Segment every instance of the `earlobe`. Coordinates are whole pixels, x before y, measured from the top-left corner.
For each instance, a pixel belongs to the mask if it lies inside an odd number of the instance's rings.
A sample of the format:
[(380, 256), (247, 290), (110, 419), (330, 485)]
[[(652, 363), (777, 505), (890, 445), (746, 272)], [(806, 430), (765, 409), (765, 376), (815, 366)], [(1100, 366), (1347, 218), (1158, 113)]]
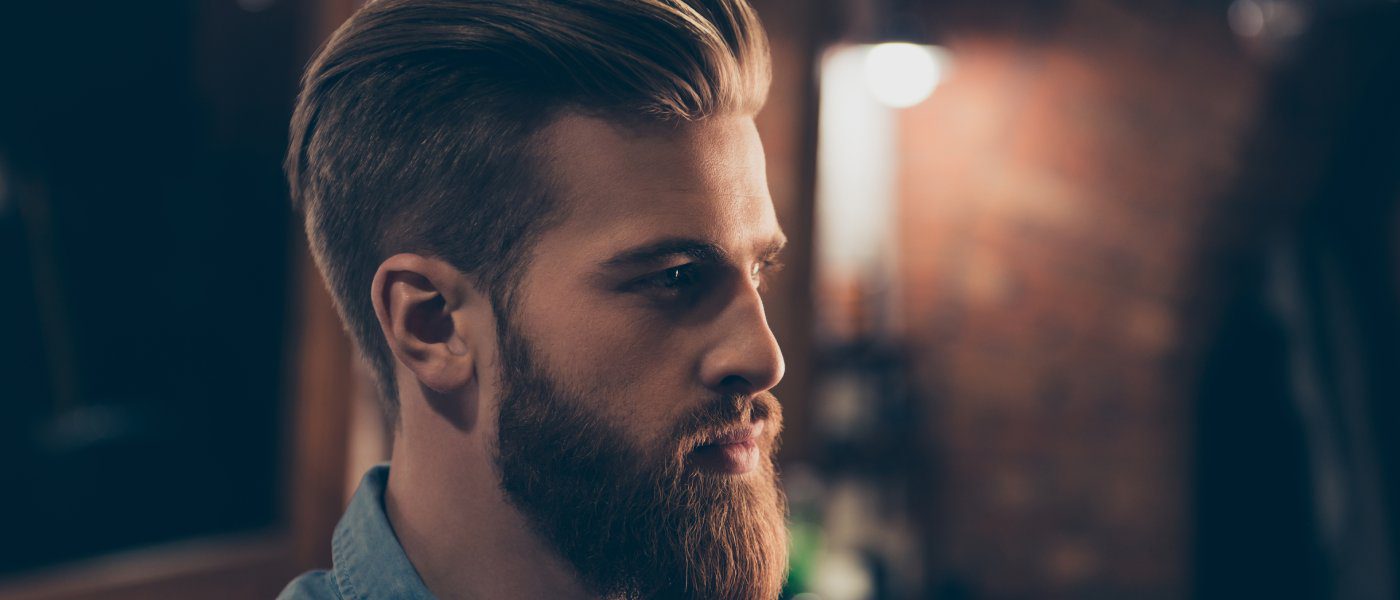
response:
[(463, 335), (461, 304), (468, 300), (461, 286), (461, 273), (440, 259), (411, 254), (397, 254), (382, 262), (372, 282), (372, 302), (386, 342), (398, 361), (405, 365), (422, 383), (437, 392), (447, 394), (458, 390), (470, 383), (475, 373), (471, 344)]

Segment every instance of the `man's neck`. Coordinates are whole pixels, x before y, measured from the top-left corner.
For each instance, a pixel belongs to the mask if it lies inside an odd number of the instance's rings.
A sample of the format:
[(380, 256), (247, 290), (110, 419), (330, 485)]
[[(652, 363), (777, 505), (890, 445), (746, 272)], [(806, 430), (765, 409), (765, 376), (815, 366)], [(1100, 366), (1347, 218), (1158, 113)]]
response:
[(400, 432), (395, 439), (389, 480), (384, 499), (386, 512), (403, 549), (426, 586), (437, 597), (447, 599), (546, 598), (592, 600), (569, 565), (531, 530), (525, 517), (506, 501), (483, 443), (457, 430)]

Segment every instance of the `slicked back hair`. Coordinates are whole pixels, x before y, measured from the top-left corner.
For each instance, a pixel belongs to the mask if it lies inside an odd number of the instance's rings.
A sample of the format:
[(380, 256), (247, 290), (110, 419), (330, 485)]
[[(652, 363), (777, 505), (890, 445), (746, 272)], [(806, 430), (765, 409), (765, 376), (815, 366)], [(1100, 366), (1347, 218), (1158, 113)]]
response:
[(379, 0), (368, 3), (336, 31), (307, 67), (292, 120), (285, 166), (294, 206), (302, 213), (311, 249), (345, 324), (376, 377), (387, 415), (396, 422), (398, 403), (393, 356), (380, 329), (371, 300), (371, 281), (381, 262), (396, 253), (411, 252), (442, 258), (473, 278), (498, 307), (508, 302), (534, 241), (560, 212), (547, 184), (537, 134), (565, 110), (629, 123), (695, 121), (716, 115), (753, 115), (762, 107), (771, 75), (767, 39), (747, 0)]

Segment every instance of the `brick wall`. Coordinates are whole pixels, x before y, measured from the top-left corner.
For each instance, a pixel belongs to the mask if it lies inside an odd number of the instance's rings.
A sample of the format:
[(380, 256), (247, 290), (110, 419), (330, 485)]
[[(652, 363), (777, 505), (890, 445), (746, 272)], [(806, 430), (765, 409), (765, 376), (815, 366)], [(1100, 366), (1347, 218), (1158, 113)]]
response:
[(924, 482), (931, 578), (948, 590), (964, 589), (977, 597), (1179, 597), (1189, 588), (1189, 411), (1192, 301), (1198, 279), (1190, 269), (1203, 227), (1237, 167), (1238, 150), (1251, 124), (1262, 77), (1235, 49), (1221, 11), (1185, 11), (1147, 4), (1072, 1), (1036, 39), (952, 25), (946, 42), (956, 58), (956, 73), (927, 101), (901, 114), (901, 264), (904, 310), (914, 362), (913, 384), (926, 407), (925, 445), (938, 469)]

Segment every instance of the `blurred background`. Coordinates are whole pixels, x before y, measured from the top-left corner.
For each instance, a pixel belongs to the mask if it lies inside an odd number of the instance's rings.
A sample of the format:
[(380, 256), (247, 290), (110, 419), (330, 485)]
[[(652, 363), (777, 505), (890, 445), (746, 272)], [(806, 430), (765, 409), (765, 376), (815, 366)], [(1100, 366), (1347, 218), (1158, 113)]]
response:
[[(766, 144), (771, 190), (793, 252), (766, 302), (790, 369), (779, 390), (789, 422), (781, 464), (792, 507), (793, 561), (787, 596), (806, 600), (1036, 598), (1400, 598), (1400, 213), (1400, 3), (1380, 0), (753, 0), (771, 34), (776, 80), (758, 126)], [(353, 0), (169, 0), (150, 2), (7, 3), (0, 10), (0, 451), (8, 471), (0, 503), (0, 598), (270, 598), (298, 571), (329, 565), (329, 534), (364, 468), (387, 457), (388, 436), (366, 379), (312, 266), (279, 169), (297, 77), (314, 49), (358, 4)]]

